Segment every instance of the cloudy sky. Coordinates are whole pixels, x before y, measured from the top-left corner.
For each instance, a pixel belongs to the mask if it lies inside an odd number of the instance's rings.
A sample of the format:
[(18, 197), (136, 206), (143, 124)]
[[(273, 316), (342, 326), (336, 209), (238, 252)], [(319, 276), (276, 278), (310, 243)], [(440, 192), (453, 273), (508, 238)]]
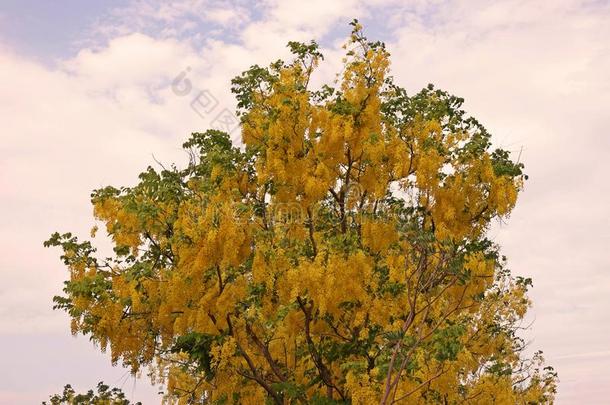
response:
[[(189, 133), (231, 120), (235, 103), (229, 91), (229, 79), (255, 63), (263, 64), (287, 55), (286, 41), (317, 39), (328, 56), (316, 80), (333, 80), (351, 19), (360, 18), (369, 37), (385, 41), (392, 54), (392, 70), (398, 82), (413, 93), (430, 82), (466, 99), (466, 109), (489, 128), (496, 144), (512, 151), (525, 164), (530, 180), (510, 220), (493, 228), (492, 237), (502, 245), (514, 273), (534, 277), (532, 328), (526, 335), (533, 349), (543, 349), (548, 362), (560, 373), (558, 404), (608, 404), (610, 393), (610, 199), (608, 151), (610, 147), (610, 4), (609, 0), (499, 1), (381, 0), (239, 1), (191, 0), (157, 1), (1, 0), (0, 9), (0, 289), (0, 404), (37, 404), (68, 382), (79, 388), (93, 387), (99, 379), (124, 388), (130, 398), (154, 404), (156, 391), (145, 378), (132, 378), (123, 368), (111, 366), (108, 355), (99, 352), (85, 337), (71, 337), (67, 315), (52, 311), (51, 297), (59, 292), (67, 274), (58, 259), (58, 252), (41, 248), (50, 232), (71, 230), (85, 237), (92, 224), (89, 191), (102, 185), (133, 185), (138, 172), (154, 161), (185, 163), (186, 157), (179, 147)], [(180, 74), (191, 86), (171, 86)]]

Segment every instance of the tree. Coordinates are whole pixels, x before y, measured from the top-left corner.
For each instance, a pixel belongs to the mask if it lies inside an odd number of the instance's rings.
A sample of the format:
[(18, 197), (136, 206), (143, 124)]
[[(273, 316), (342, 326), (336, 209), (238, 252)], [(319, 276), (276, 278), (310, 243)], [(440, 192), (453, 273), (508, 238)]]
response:
[(73, 332), (87, 335), (103, 349), (110, 348), (113, 363), (121, 361), (135, 372), (145, 366), (167, 385), (168, 399), (183, 403), (355, 403), (437, 403), (500, 404), (553, 402), (557, 374), (545, 365), (539, 352), (529, 358), (524, 355), (525, 343), (516, 335), (530, 302), (526, 295), (531, 279), (511, 276), (498, 247), (485, 236), (491, 222), (509, 216), (525, 179), (523, 165), (512, 161), (507, 151), (491, 148), (489, 132), (461, 108), (464, 101), (430, 85), (411, 97), (389, 77), (389, 55), (382, 43), (368, 41), (355, 20), (337, 86), (310, 90), (310, 78), (323, 57), (316, 44), (288, 43), (295, 60), (273, 62), (268, 68), (253, 66), (231, 82), (237, 98), (244, 149), (233, 146), (227, 134), (216, 130), (193, 134), (183, 146), (192, 156), (187, 168), (146, 169), (134, 187), (106, 187), (92, 192), (95, 217), (104, 224), (114, 244), (114, 256), (101, 260), (90, 241), (81, 242), (70, 233), (53, 235), (45, 245), (63, 247), (62, 259), (71, 271), (62, 297), (55, 297), (56, 307), (69, 312)]
[[(90, 390), (85, 394), (76, 394), (75, 390), (69, 384), (64, 387), (62, 394), (56, 394), (50, 397), (49, 402), (50, 405), (60, 405), (64, 404), (69, 405), (129, 405), (130, 401), (125, 398), (125, 395), (121, 389), (115, 388), (111, 388), (100, 381), (97, 386), (97, 392)], [(133, 405), (142, 405), (138, 402)], [(43, 402), (43, 405), (47, 405), (47, 402)]]

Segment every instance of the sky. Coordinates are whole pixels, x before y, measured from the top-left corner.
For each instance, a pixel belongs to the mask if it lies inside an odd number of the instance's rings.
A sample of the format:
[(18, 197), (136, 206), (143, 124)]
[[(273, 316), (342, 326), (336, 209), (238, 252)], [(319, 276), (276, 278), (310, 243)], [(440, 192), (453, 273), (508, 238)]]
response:
[(317, 83), (332, 81), (340, 65), (342, 46), (350, 30), (348, 22), (358, 17), (370, 39), (385, 41), (392, 56), (392, 74), (411, 94), (430, 83), (466, 99), (465, 108), (490, 130), (495, 145), (510, 150), (525, 165), (529, 178), (512, 217), (490, 230), (491, 237), (500, 244), (514, 273), (534, 278), (533, 307), (527, 318), (532, 327), (525, 334), (532, 350), (543, 349), (547, 361), (559, 372), (558, 404), (601, 404), (610, 402), (610, 195), (608, 152), (610, 143), (610, 0), (501, 1), (407, 0), (218, 1), (214, 0), (58, 1), (2, 0), (0, 4), (0, 355), (0, 404), (37, 404), (69, 382), (79, 389), (89, 389), (101, 380), (123, 388), (129, 398), (155, 404), (159, 399), (146, 376), (133, 377), (82, 336), (70, 336), (68, 316), (52, 309), (52, 296), (59, 294), (68, 275), (58, 258), (60, 252), (41, 247), (53, 231), (71, 231), (86, 238), (93, 223), (89, 193), (102, 185), (134, 185), (138, 173), (155, 161), (185, 164), (188, 158), (179, 147), (189, 134), (227, 122), (235, 143), (240, 142), (239, 129), (231, 125), (235, 103), (230, 91), (230, 79), (253, 64), (265, 64), (288, 55), (286, 41), (317, 39), (326, 57), (316, 77)]

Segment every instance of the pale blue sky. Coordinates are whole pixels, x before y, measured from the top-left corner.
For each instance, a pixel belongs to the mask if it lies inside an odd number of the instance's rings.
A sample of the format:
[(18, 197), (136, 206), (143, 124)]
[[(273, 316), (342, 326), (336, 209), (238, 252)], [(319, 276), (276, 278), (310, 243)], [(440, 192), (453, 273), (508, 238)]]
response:
[[(493, 228), (492, 237), (502, 244), (514, 273), (534, 277), (532, 328), (526, 335), (533, 349), (542, 349), (561, 377), (557, 404), (601, 404), (610, 402), (610, 344), (610, 261), (607, 251), (610, 244), (610, 193), (607, 161), (610, 94), (610, 1), (442, 0), (400, 0), (222, 1), (218, 0), (58, 1), (4, 0), (0, 3), (0, 272), (0, 359), (0, 404), (37, 404), (69, 382), (82, 389), (92, 387), (100, 380), (123, 386), (131, 398), (154, 404), (156, 392), (144, 378), (135, 381), (121, 367), (110, 367), (108, 355), (101, 353), (83, 337), (71, 338), (67, 316), (51, 310), (51, 297), (59, 292), (67, 274), (58, 259), (58, 252), (42, 248), (42, 242), (53, 231), (71, 230), (85, 237), (93, 224), (88, 196), (93, 187), (132, 184), (138, 172), (152, 162), (152, 154), (161, 161), (182, 163), (186, 159), (178, 147), (190, 132), (210, 127), (213, 115), (197, 115), (189, 105), (199, 91), (209, 91), (218, 101), (217, 111), (235, 108), (228, 81), (253, 63), (264, 64), (286, 55), (286, 41), (318, 39), (327, 55), (316, 82), (331, 81), (341, 58), (340, 45), (349, 32), (348, 21), (359, 17), (371, 39), (385, 40), (392, 55), (392, 71), (398, 82), (412, 92), (431, 82), (466, 99), (466, 108), (492, 131), (496, 144), (520, 153), (530, 178), (516, 210), (506, 224)], [(170, 81), (189, 66), (193, 92), (181, 97), (171, 91)]]
[(39, 59), (50, 61), (59, 58), (72, 56), (78, 49), (78, 42), (86, 38), (92, 26), (106, 13), (113, 7), (125, 2), (116, 0), (104, 1), (87, 1), (71, 0), (49, 1), (21, 0), (3, 0), (0, 4), (0, 35), (3, 40), (27, 55)]

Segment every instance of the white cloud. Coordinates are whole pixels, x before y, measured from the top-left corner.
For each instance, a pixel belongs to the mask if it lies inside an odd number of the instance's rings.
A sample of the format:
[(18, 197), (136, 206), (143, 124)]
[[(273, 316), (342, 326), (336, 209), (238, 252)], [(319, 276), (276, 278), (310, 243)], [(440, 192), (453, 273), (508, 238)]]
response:
[(525, 2), (521, 1), (449, 3), (408, 14), (389, 47), (393, 54), (393, 69), (400, 82), (413, 90), (432, 82), (466, 99), (466, 109), (482, 121), (495, 136), (496, 143), (520, 154), (530, 178), (517, 208), (506, 226), (494, 231), (515, 273), (534, 276), (533, 292), (535, 324), (527, 336), (533, 339), (532, 349), (545, 349), (548, 361), (557, 368), (561, 377), (559, 403), (574, 403), (575, 398), (592, 403), (603, 393), (608, 394), (610, 378), (605, 377), (610, 360), (607, 356), (591, 361), (580, 353), (606, 350), (610, 304), (608, 294), (610, 261), (606, 252), (610, 237), (610, 217), (607, 211), (610, 204), (610, 188), (605, 178), (609, 173), (606, 155), (610, 143), (604, 133), (610, 123), (607, 108), (610, 102), (608, 67), (610, 60), (610, 43), (602, 38), (610, 38), (610, 12), (608, 7), (585, 7), (579, 2)]
[(149, 0), (134, 0), (113, 8), (107, 15), (100, 18), (91, 30), (90, 43), (99, 44), (101, 40), (136, 32), (153, 33), (160, 37), (180, 37), (184, 41), (199, 43), (210, 35), (238, 29), (242, 27), (251, 20), (251, 13), (261, 7), (260, 2), (256, 1), (194, 0), (173, 0), (169, 1)]

